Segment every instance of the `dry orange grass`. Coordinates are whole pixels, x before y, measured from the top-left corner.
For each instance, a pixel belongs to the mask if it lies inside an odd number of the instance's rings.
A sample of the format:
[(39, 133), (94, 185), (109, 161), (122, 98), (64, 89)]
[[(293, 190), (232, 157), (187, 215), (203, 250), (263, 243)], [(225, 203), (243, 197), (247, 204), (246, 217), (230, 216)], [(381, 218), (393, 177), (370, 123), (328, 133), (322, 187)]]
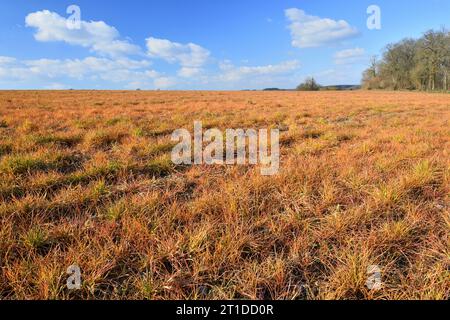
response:
[[(321, 92), (315, 93), (271, 92), (0, 92), (0, 299), (392, 299), (450, 299), (450, 278), (450, 96), (445, 94), (358, 92)], [(192, 130), (194, 120), (202, 120), (205, 127), (232, 128), (284, 128), (281, 139), (282, 161), (280, 175), (264, 178), (257, 167), (246, 166), (207, 166), (175, 167), (170, 160), (172, 130), (185, 127)], [(79, 292), (66, 289), (66, 268), (74, 264), (81, 266), (83, 285)], [(382, 271), (383, 288), (377, 291), (366, 288), (367, 267), (378, 264)]]

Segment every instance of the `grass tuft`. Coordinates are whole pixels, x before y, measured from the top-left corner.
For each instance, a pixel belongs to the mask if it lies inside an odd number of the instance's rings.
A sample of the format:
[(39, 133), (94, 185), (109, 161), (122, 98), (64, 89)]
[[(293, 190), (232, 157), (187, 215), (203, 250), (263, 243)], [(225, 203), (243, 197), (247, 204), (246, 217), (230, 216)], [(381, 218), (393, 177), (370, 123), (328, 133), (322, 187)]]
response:
[(0, 164), (0, 171), (3, 172), (20, 175), (21, 174), (29, 173), (32, 171), (36, 171), (45, 170), (49, 168), (48, 163), (44, 159), (28, 155), (16, 155), (10, 156), (4, 158)]
[(49, 238), (47, 232), (38, 226), (35, 226), (26, 233), (23, 238), (23, 242), (28, 248), (37, 250), (41, 249), (48, 244)]
[(146, 168), (146, 172), (151, 175), (156, 177), (160, 177), (169, 175), (174, 169), (174, 165), (171, 160), (170, 157), (164, 157), (162, 158), (154, 159), (147, 163)]
[(124, 137), (124, 134), (116, 131), (94, 131), (89, 133), (85, 137), (85, 145), (89, 148), (102, 149), (111, 147), (115, 144), (119, 144)]

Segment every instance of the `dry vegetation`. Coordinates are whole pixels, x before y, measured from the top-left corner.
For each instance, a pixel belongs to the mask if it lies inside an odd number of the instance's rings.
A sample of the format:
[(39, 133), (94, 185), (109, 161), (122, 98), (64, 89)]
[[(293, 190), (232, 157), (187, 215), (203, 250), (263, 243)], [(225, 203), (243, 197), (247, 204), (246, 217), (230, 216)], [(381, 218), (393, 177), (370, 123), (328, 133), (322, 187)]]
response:
[[(0, 299), (304, 299), (450, 299), (450, 124), (450, 96), (445, 94), (360, 92), (286, 92), (0, 92)], [(192, 129), (194, 120), (202, 120), (206, 127), (231, 128), (283, 128), (281, 174), (264, 178), (256, 166), (207, 166), (175, 167), (170, 160), (172, 130), (183, 127)], [(66, 290), (66, 268), (77, 263), (82, 268), (83, 286), (81, 291)], [(384, 289), (370, 292), (366, 286), (368, 265), (379, 265), (383, 273)]]

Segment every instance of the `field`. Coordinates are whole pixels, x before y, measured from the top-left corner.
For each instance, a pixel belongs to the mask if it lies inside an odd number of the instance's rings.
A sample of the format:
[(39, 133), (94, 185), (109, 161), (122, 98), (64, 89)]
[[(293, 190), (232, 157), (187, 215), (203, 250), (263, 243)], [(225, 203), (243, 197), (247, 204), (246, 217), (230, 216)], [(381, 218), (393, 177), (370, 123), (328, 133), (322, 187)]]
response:
[[(0, 96), (0, 299), (408, 299), (450, 299), (450, 94), (357, 91), (353, 92), (113, 92), (93, 91), (2, 92)], [(263, 177), (257, 166), (176, 166), (171, 163), (172, 131), (181, 128), (193, 130), (194, 120), (202, 120), (205, 128), (281, 128), (281, 165), (279, 175)], [(66, 287), (67, 267), (76, 264), (82, 271), (82, 289), (70, 290)], [(373, 264), (381, 269), (382, 287), (371, 291), (366, 284)]]

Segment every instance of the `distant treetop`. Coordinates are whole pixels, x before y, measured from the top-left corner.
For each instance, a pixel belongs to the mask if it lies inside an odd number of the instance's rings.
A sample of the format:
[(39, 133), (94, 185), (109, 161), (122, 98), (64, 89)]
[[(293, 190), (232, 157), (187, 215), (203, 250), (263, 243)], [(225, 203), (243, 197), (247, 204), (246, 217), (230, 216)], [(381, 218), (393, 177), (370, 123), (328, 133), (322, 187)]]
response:
[(313, 77), (309, 77), (301, 84), (297, 87), (298, 92), (299, 91), (319, 91), (321, 87), (315, 80)]

